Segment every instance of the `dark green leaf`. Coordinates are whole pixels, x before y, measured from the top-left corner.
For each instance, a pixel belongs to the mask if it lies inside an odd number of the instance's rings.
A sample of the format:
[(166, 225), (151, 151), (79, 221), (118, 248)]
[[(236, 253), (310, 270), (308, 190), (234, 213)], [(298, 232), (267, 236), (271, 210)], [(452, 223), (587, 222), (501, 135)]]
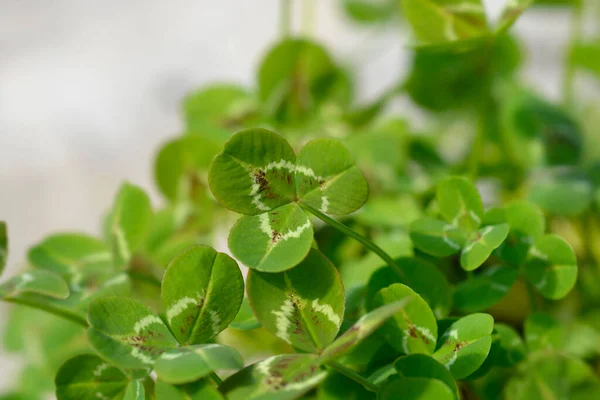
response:
[(497, 265), (486, 269), (485, 271), (471, 279), (461, 282), (456, 288), (454, 294), (454, 304), (457, 309), (464, 312), (472, 312), (481, 311), (489, 308), (500, 301), (509, 291), (516, 280), (519, 271), (515, 268), (501, 265)]
[(383, 400), (393, 400), (397, 399), (408, 400), (455, 400), (456, 396), (446, 384), (440, 380), (420, 377), (403, 377), (393, 380), (382, 388), (378, 395), (378, 399)]
[(458, 390), (455, 380), (447, 368), (431, 357), (423, 354), (414, 354), (399, 358), (394, 363), (394, 367), (402, 377), (418, 377), (436, 379), (446, 384), (451, 391), (457, 398)]

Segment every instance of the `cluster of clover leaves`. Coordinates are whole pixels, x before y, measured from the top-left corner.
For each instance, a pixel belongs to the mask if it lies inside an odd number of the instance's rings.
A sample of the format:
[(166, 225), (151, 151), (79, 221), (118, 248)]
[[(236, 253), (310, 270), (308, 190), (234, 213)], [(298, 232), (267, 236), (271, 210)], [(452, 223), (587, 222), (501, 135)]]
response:
[[(443, 276), (427, 263), (393, 259), (374, 243), (328, 216), (349, 214), (364, 205), (368, 192), (365, 180), (346, 148), (334, 139), (317, 139), (306, 144), (297, 155), (283, 137), (264, 129), (247, 129), (234, 134), (210, 165), (209, 186), (220, 203), (242, 215), (230, 231), (229, 246), (234, 256), (250, 268), (246, 281), (247, 303), (244, 299), (244, 281), (236, 260), (207, 246), (189, 246), (170, 261), (160, 281), (160, 313), (128, 296), (136, 270), (135, 256), (144, 242), (152, 215), (149, 199), (137, 186), (123, 184), (108, 219), (108, 242), (69, 234), (53, 236), (31, 250), (29, 257), (34, 267), (0, 285), (0, 295), (5, 300), (33, 306), (62, 315), (87, 327), (87, 337), (94, 354), (79, 355), (64, 363), (56, 377), (57, 399), (223, 399), (295, 399), (308, 393), (334, 371), (350, 378), (381, 399), (456, 399), (460, 397), (457, 381), (470, 379), (495, 365), (512, 365), (526, 356), (520, 335), (506, 324), (495, 324), (491, 315), (476, 312), (497, 303), (522, 274), (545, 298), (562, 298), (575, 284), (577, 269), (574, 251), (558, 236), (544, 234), (544, 216), (526, 202), (484, 211), (478, 192), (465, 178), (450, 177), (437, 187), (438, 219), (426, 216), (411, 223), (410, 234), (416, 248), (439, 258), (461, 252), (460, 265), (467, 271), (475, 270), (494, 253), (503, 262), (455, 288), (455, 306), (469, 315), (449, 318), (449, 287)], [(366, 313), (341, 331), (350, 309), (339, 271), (314, 243), (311, 214), (374, 249), (389, 265), (373, 274), (366, 288)], [(213, 341), (225, 328), (252, 329), (259, 325), (293, 347), (298, 352), (273, 356), (245, 367), (238, 350)], [(400, 356), (365, 377), (340, 362), (379, 328), (378, 335)], [(6, 254), (6, 226), (1, 225), (2, 262)], [(223, 370), (239, 370), (222, 382), (216, 372)], [(115, 275), (114, 266), (122, 271)]]

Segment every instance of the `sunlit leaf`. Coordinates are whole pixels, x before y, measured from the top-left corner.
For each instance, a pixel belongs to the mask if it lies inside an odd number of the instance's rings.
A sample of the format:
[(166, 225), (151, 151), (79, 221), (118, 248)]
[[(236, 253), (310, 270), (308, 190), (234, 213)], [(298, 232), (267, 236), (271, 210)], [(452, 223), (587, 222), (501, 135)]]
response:
[(504, 224), (492, 225), (486, 226), (478, 231), (475, 236), (462, 250), (460, 260), (462, 268), (468, 271), (472, 271), (480, 266), (488, 259), (492, 252), (494, 250), (502, 244), (507, 237), (509, 232), (509, 225), (505, 223)]
[(436, 197), (441, 215), (449, 222), (453, 225), (469, 231), (476, 230), (480, 225), (484, 215), (484, 209), (482, 200), (476, 187), (466, 179), (461, 177), (450, 177), (439, 183), (436, 192)]
[(312, 249), (307, 257), (296, 267), (281, 273), (267, 273), (251, 270), (248, 277), (248, 297), (255, 314), (263, 327), (285, 341), (300, 349), (309, 352), (318, 352), (331, 343), (339, 331), (344, 313), (344, 289), (338, 272), (331, 262), (319, 251)]

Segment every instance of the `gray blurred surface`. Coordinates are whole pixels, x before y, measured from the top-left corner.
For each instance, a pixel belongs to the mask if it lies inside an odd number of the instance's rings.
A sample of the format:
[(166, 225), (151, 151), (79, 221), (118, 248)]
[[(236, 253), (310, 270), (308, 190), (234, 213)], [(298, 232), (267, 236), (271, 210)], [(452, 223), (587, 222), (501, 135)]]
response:
[[(179, 103), (186, 92), (213, 80), (229, 80), (252, 86), (256, 64), (268, 45), (278, 38), (279, 1), (271, 0), (173, 0), (169, 1), (25, 0), (0, 0), (0, 219), (8, 220), (10, 235), (9, 275), (17, 269), (28, 247), (53, 231), (97, 232), (100, 218), (107, 209), (120, 182), (127, 179), (151, 191), (158, 202), (151, 179), (151, 161), (158, 145), (181, 129)], [(324, 41), (341, 61), (350, 66), (358, 81), (357, 95), (363, 100), (375, 97), (402, 73), (408, 60), (402, 44), (407, 42), (407, 33), (392, 26), (381, 28), (361, 28), (347, 22), (334, 0), (318, 0), (314, 36)], [(568, 33), (568, 15), (554, 10), (539, 10), (525, 15), (515, 29), (523, 39), (529, 56), (523, 78), (538, 90), (554, 99), (559, 96), (562, 52)], [(0, 392), (16, 377), (18, 361), (0, 352)], [(495, 13), (502, 0), (489, 0), (488, 7)], [(0, 312), (0, 331), (4, 321)]]

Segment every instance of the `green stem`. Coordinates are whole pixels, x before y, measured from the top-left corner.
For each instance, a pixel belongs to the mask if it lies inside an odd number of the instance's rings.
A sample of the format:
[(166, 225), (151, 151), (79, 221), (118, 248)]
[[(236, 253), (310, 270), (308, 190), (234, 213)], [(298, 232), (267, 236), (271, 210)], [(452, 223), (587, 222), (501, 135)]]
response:
[(223, 383), (222, 379), (214, 372), (213, 371), (210, 375), (211, 379), (219, 386)]
[(360, 384), (367, 390), (372, 392), (377, 393), (379, 389), (377, 385), (374, 384), (352, 370), (339, 363), (334, 361), (331, 361), (325, 364), (331, 368)]
[(363, 244), (368, 249), (380, 257), (384, 261), (397, 273), (400, 278), (406, 281), (407, 279), (404, 273), (395, 262), (393, 258), (380, 247), (367, 238), (363, 236), (336, 220), (323, 213), (309, 205), (304, 203), (299, 203), (301, 207), (327, 224), (340, 231), (350, 237)]
[(286, 37), (290, 36), (291, 31), (292, 9), (291, 4), (292, 6), (291, 0), (281, 0), (281, 4), (280, 9), (281, 9), (280, 18), (280, 31), (282, 37)]
[(89, 327), (87, 320), (83, 317), (73, 312), (68, 311), (68, 310), (53, 306), (51, 302), (43, 303), (38, 301), (30, 300), (26, 298), (18, 297), (14, 297), (10, 298), (6, 298), (2, 299), (6, 302), (16, 304), (27, 306), (33, 308), (39, 309), (58, 316), (66, 319), (76, 323), (80, 325), (85, 328)]

